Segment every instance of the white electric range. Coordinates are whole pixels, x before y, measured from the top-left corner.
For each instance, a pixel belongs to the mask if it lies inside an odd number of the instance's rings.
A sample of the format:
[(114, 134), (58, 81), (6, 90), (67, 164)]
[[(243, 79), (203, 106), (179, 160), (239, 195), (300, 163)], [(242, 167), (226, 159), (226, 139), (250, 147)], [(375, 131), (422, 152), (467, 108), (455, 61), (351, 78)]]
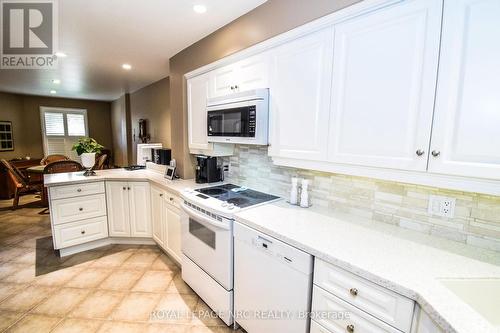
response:
[(279, 197), (231, 184), (225, 184), (193, 190), (189, 189), (182, 191), (181, 196), (183, 198), (181, 223), (182, 233), (182, 278), (219, 316), (227, 325), (231, 325), (233, 321), (233, 230), (234, 214), (244, 209), (278, 200)]

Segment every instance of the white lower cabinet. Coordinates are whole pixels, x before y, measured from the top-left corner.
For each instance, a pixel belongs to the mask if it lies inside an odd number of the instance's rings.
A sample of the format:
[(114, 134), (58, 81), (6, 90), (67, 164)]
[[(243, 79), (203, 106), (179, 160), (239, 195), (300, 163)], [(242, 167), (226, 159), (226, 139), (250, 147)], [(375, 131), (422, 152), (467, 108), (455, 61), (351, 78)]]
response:
[(115, 237), (152, 237), (151, 212), (150, 191), (148, 182), (132, 182), (106, 181), (106, 197), (108, 205), (108, 213), (109, 235)]
[(415, 326), (416, 326), (412, 331), (412, 333), (443, 333), (444, 331), (431, 319), (427, 313), (423, 311), (420, 307), (417, 307), (416, 313), (417, 311), (418, 313), (418, 319)]
[(181, 232), (180, 211), (178, 207), (177, 207), (179, 199), (177, 196), (157, 186), (151, 186), (151, 200), (152, 214), (153, 238), (157, 244), (179, 263), (181, 263)]
[(354, 333), (403, 332), (407, 333), (411, 331), (415, 305), (414, 301), (349, 272), (321, 260), (315, 258), (315, 264), (312, 309), (312, 318), (316, 323), (311, 324), (311, 332), (321, 332), (342, 333), (347, 332)]
[(49, 204), (54, 246), (55, 249), (63, 249), (108, 237), (107, 214), (107, 208), (104, 187), (104, 181), (90, 183), (53, 186), (49, 188)]
[(59, 249), (81, 244), (92, 241), (108, 237), (107, 219), (105, 215), (100, 217), (93, 218), (54, 226), (55, 246)]

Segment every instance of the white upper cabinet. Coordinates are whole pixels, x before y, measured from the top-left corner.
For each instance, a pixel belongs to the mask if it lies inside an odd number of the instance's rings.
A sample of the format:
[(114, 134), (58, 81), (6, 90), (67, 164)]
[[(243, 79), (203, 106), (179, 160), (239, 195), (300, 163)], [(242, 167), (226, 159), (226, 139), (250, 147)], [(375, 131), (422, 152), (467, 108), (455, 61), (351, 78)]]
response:
[(233, 154), (233, 145), (227, 144), (216, 144), (208, 142), (207, 129), (207, 104), (209, 85), (209, 77), (212, 73), (207, 73), (191, 78), (187, 80), (187, 96), (188, 118), (188, 141), (190, 152), (194, 154), (204, 154), (214, 156), (227, 156)]
[(331, 81), (333, 54), (333, 28), (329, 27), (289, 42), (272, 50), (270, 86), (270, 142), (269, 155), (278, 157), (313, 160), (326, 160)]
[(264, 52), (258, 55), (247, 58), (230, 65), (219, 68), (214, 70), (209, 73), (209, 97), (218, 97), (228, 95), (232, 93), (268, 87), (268, 71), (269, 61), (268, 54)]
[(496, 179), (500, 179), (500, 24), (500, 0), (445, 0), (444, 7), (442, 41), (437, 92), (436, 105), (431, 146), (432, 155), (429, 162), (429, 172)]
[(204, 74), (187, 80), (188, 123), (189, 131), (188, 130), (189, 146), (192, 149), (211, 149), (211, 145), (207, 140), (207, 112), (206, 110), (208, 94), (208, 74)]
[[(433, 0), (414, 0), (401, 2), (354, 18), (335, 25), (334, 61), (328, 159), (333, 162), (400, 169), (426, 171), (427, 160), (432, 121), (439, 51), (442, 5), (441, 1)], [(327, 121), (327, 117), (321, 117), (322, 121)]]
[(227, 95), (235, 91), (236, 81), (236, 64), (232, 64), (212, 71), (209, 74), (209, 97), (215, 97)]

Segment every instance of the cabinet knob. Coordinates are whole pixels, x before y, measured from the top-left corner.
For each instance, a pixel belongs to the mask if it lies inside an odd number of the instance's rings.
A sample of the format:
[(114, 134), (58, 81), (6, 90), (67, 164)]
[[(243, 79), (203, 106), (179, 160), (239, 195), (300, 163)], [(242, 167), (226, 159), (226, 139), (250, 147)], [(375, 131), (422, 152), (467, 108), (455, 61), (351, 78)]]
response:
[(433, 150), (431, 154), (433, 155), (431, 156), (438, 157), (440, 155), (440, 151)]
[(81, 233), (82, 235), (85, 234), (85, 230), (82, 230)]
[(126, 187), (123, 187), (123, 190), (126, 190)]
[(172, 201), (175, 199), (172, 197), (170, 197), (169, 200)]
[(81, 207), (80, 206), (79, 211), (83, 211), (83, 208)]
[(354, 325), (350, 324), (348, 326), (347, 324), (346, 331), (349, 333), (353, 333), (355, 329), (354, 330)]
[(127, 187), (127, 190), (130, 190), (130, 187)]
[(234, 86), (230, 86), (230, 89), (233, 90), (234, 90)]
[(77, 189), (77, 192), (81, 192), (82, 191), (79, 187), (79, 189)]
[(235, 84), (234, 89), (238, 89), (238, 85), (236, 85)]
[(164, 196), (162, 195), (164, 194), (159, 194), (160, 197)]
[(358, 289), (355, 288), (351, 288), (349, 291), (352, 296), (357, 296), (358, 294)]
[(425, 151), (421, 149), (418, 149), (416, 152), (417, 155), (420, 156), (424, 155)]

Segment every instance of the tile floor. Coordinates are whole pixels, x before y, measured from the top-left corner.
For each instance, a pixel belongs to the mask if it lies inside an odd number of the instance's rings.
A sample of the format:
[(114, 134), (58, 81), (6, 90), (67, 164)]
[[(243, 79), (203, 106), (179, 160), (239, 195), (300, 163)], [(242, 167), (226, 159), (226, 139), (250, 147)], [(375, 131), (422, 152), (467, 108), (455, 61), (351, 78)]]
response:
[(49, 214), (41, 214), (42, 209), (33, 207), (34, 196), (24, 196), (21, 200), (22, 208), (15, 211), (8, 209), (12, 201), (0, 201), (0, 332), (79, 332), (142, 332), (194, 333), (199, 332), (232, 332), (221, 320), (212, 316), (206, 304), (182, 281), (179, 268), (157, 246), (141, 246), (113, 245), (59, 259), (53, 250)]

